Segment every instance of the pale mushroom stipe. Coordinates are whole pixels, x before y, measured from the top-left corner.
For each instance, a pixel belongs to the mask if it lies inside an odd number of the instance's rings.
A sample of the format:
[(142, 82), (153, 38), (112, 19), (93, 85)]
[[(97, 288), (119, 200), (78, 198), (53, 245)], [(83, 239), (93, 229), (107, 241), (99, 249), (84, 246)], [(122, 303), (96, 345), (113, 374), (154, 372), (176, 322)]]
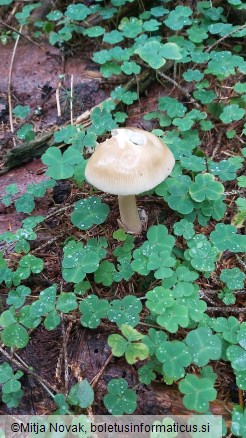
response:
[(136, 128), (119, 128), (112, 131), (112, 137), (97, 146), (94, 152), (88, 161), (85, 171), (85, 176), (88, 182), (98, 189), (107, 193), (118, 195), (119, 208), (120, 212), (121, 222), (126, 231), (134, 234), (141, 232), (142, 225), (139, 216), (136, 203), (136, 195), (149, 190), (155, 187), (167, 178), (173, 169), (175, 162), (173, 154), (163, 142), (155, 135), (146, 131)]

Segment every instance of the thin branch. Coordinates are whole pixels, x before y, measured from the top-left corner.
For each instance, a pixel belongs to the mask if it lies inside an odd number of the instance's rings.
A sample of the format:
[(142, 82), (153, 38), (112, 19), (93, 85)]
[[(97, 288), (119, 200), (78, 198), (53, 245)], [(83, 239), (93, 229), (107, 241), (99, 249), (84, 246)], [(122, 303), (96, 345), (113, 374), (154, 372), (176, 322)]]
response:
[(236, 253), (236, 257), (238, 261), (244, 269), (246, 272), (246, 264)]
[(246, 24), (245, 24), (241, 26), (240, 26), (236, 29), (235, 29), (222, 37), (217, 41), (205, 50), (205, 52), (209, 52), (215, 47), (219, 44), (225, 39), (229, 37), (233, 34), (239, 31), (244, 29), (246, 26)]
[(69, 324), (67, 330), (65, 330), (65, 328), (64, 317), (62, 313), (62, 350), (63, 354), (64, 370), (65, 393), (67, 396), (68, 392), (69, 374), (68, 363), (67, 344), (70, 331), (71, 331), (72, 326), (71, 321)]
[(54, 394), (51, 392), (50, 388), (57, 393), (58, 392), (55, 387), (51, 385), (44, 379), (36, 374), (16, 353), (13, 355), (19, 359), (17, 360), (8, 353), (5, 349), (0, 346), (0, 351), (7, 359), (21, 370), (30, 375), (34, 377), (42, 385), (52, 398), (54, 398)]
[(61, 213), (73, 207), (74, 205), (75, 204), (71, 204), (53, 211), (54, 212), (52, 212), (45, 217), (45, 221), (51, 218), (57, 214)]
[(70, 89), (71, 87), (70, 96), (70, 122), (72, 126), (73, 124), (73, 81), (74, 77), (72, 73), (71, 78), (71, 82)]
[(206, 310), (206, 312), (210, 314), (211, 313), (216, 312), (225, 313), (230, 314), (228, 313), (238, 314), (242, 314), (240, 313), (246, 314), (246, 307), (240, 308), (236, 307), (222, 306), (219, 306), (215, 307), (208, 307)]
[(157, 74), (162, 78), (170, 82), (171, 83), (183, 93), (190, 101), (192, 103), (193, 103), (200, 111), (201, 107), (198, 102), (194, 99), (188, 91), (180, 85), (173, 79), (162, 72), (158, 71)]
[(61, 80), (58, 84), (57, 88), (56, 89), (56, 96), (57, 112), (57, 116), (60, 117), (61, 117), (61, 112), (60, 97), (59, 95), (61, 86)]
[(218, 137), (215, 148), (214, 147), (213, 152), (211, 158), (211, 159), (215, 159), (214, 158), (217, 152), (221, 145), (222, 135), (223, 137), (223, 132), (221, 129), (218, 134)]
[(13, 27), (9, 25), (2, 20), (0, 18), (0, 24), (16, 33), (20, 38), (20, 36), (24, 38), (41, 49), (42, 50), (47, 53), (47, 50), (43, 47), (41, 46), (36, 42), (28, 36), (21, 33), (22, 27), (21, 27), (20, 31), (17, 30)]
[[(13, 70), (13, 66), (17, 48), (20, 36), (20, 34), (18, 34), (16, 40), (13, 51), (10, 64), (8, 76), (8, 81), (7, 85), (8, 95), (9, 115), (9, 117), (11, 132), (14, 133), (13, 117), (12, 110), (11, 88), (12, 74)], [(13, 141), (15, 147), (16, 145), (15, 138), (13, 136)], [(20, 33), (21, 31), (23, 26), (20, 27)]]
[(243, 188), (241, 188), (237, 190), (233, 190), (224, 192), (224, 195), (228, 196), (237, 195), (243, 194), (245, 191), (245, 189)]
[(112, 359), (113, 358), (113, 354), (111, 353), (107, 360), (106, 360), (104, 364), (98, 373), (94, 377), (91, 381), (90, 383), (93, 389), (96, 385), (99, 380), (104, 372), (107, 366)]

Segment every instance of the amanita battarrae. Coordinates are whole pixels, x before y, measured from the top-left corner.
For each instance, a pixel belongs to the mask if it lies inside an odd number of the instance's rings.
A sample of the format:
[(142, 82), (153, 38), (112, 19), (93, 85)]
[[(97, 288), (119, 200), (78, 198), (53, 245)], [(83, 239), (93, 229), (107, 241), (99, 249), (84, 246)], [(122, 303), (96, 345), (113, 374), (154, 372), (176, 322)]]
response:
[(108, 193), (118, 195), (119, 206), (121, 222), (126, 231), (133, 233), (139, 233), (142, 227), (137, 208), (135, 195), (150, 190), (166, 179), (173, 169), (175, 162), (173, 154), (163, 142), (155, 135), (146, 131), (136, 128), (127, 128), (116, 129), (112, 131), (112, 137), (97, 146), (93, 154), (88, 161), (85, 171), (85, 176), (88, 182), (98, 189)]

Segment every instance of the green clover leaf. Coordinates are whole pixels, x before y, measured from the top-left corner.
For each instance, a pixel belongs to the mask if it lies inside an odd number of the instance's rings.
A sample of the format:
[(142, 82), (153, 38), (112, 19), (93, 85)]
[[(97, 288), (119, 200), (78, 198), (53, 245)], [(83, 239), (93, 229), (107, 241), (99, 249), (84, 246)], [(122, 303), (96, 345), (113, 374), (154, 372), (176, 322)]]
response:
[(147, 266), (149, 260), (148, 256), (150, 248), (148, 243), (144, 241), (144, 244), (139, 248), (133, 251), (133, 256), (134, 260), (132, 261), (130, 266), (133, 270), (133, 271), (137, 272), (142, 275), (148, 275), (150, 271)]
[(231, 363), (232, 366), (236, 372), (236, 379), (238, 387), (243, 390), (246, 389), (246, 334), (246, 330), (245, 328), (241, 328), (239, 332), (237, 334), (237, 340), (239, 344), (240, 345), (233, 345), (228, 347), (226, 351), (226, 354)]
[(153, 328), (150, 328), (148, 331), (148, 335), (144, 336), (142, 340), (148, 347), (149, 349), (149, 354), (152, 356), (154, 356), (157, 349), (161, 343), (167, 340), (167, 334), (162, 331), (158, 331)]
[(179, 383), (179, 388), (181, 392), (185, 394), (183, 401), (185, 407), (190, 410), (194, 410), (201, 413), (206, 412), (209, 408), (209, 402), (215, 400), (217, 393), (213, 386), (213, 382), (207, 378), (200, 378), (194, 375), (187, 374), (185, 378)]
[(194, 208), (194, 203), (189, 193), (189, 189), (191, 182), (190, 177), (186, 175), (182, 177), (170, 179), (175, 183), (171, 185), (168, 189), (171, 194), (166, 197), (166, 201), (168, 202), (169, 207), (183, 214), (188, 214), (192, 212)]
[(137, 406), (137, 398), (136, 394), (132, 389), (128, 389), (128, 385), (125, 379), (119, 378), (121, 379), (112, 379), (107, 386), (108, 392), (104, 397), (103, 401), (110, 414), (115, 415), (130, 414), (134, 412)]
[(61, 321), (61, 317), (60, 316), (54, 308), (53, 310), (49, 312), (44, 321), (44, 327), (48, 330), (50, 331), (55, 329), (59, 325)]
[(223, 338), (228, 342), (232, 344), (236, 344), (237, 342), (237, 335), (240, 329), (240, 324), (236, 317), (230, 316), (228, 319), (223, 317), (213, 318), (210, 321), (210, 327), (215, 331), (219, 333), (222, 333)]
[(46, 15), (46, 18), (51, 21), (57, 21), (61, 19), (63, 15), (59, 10), (55, 10), (53, 11), (52, 11)]
[(224, 188), (222, 184), (216, 181), (214, 181), (214, 176), (208, 173), (203, 173), (205, 174), (200, 174), (195, 177), (195, 182), (190, 185), (189, 192), (193, 200), (197, 202), (201, 202), (205, 200), (205, 199), (214, 200), (218, 200), (224, 191)]
[(178, 127), (180, 131), (189, 131), (194, 124), (195, 123), (187, 114), (187, 116), (181, 119), (182, 118), (177, 118), (173, 119), (172, 123), (173, 125)]
[(18, 379), (19, 379), (23, 376), (23, 372), (22, 371), (18, 371), (14, 374), (12, 369), (10, 365), (5, 362), (0, 365), (0, 383), (3, 384), (2, 387), (2, 391), (4, 394), (8, 394), (15, 393), (19, 391), (21, 387), (21, 384)]
[(71, 215), (71, 220), (73, 224), (82, 230), (88, 229), (94, 224), (98, 225), (104, 222), (108, 215), (110, 210), (108, 204), (102, 203), (99, 197), (92, 196), (92, 197), (87, 198), (76, 202), (73, 213)]
[(10, 183), (7, 187), (6, 185), (5, 192), (10, 195), (14, 195), (18, 193), (19, 190), (17, 184), (15, 183), (11, 184)]
[(85, 379), (81, 381), (72, 386), (72, 387), (68, 395), (68, 402), (71, 406), (72, 405), (78, 406), (83, 409), (89, 407), (93, 403), (94, 399), (94, 392), (88, 381)]
[(175, 98), (171, 98), (171, 97), (166, 96), (164, 97), (160, 97), (158, 101), (158, 108), (162, 111), (166, 111), (169, 117), (173, 118), (176, 117), (182, 117), (185, 113), (187, 111), (186, 107)]
[(110, 94), (112, 98), (123, 102), (124, 103), (128, 105), (130, 105), (138, 98), (136, 92), (126, 91), (123, 87), (119, 86), (117, 86)]
[[(117, 62), (106, 62), (102, 67), (101, 65), (100, 71), (105, 78), (108, 78), (113, 75), (120, 75), (121, 73), (121, 69), (120, 65), (117, 64)], [(102, 120), (100, 124), (97, 125), (97, 129), (96, 133), (99, 135), (104, 132), (105, 132), (106, 124), (105, 125), (106, 119), (110, 124), (111, 122), (111, 126), (116, 125), (116, 124), (110, 112), (106, 112), (108, 113), (104, 115), (104, 120)]]
[(81, 320), (81, 324), (86, 327), (92, 328), (96, 328), (98, 327), (100, 323), (102, 318), (106, 318), (108, 314), (109, 306), (109, 305), (108, 301), (104, 299), (100, 299), (95, 295), (89, 295), (88, 297), (81, 302), (79, 307), (80, 311), (82, 314)]
[(209, 54), (211, 59), (208, 63), (208, 67), (205, 71), (206, 75), (210, 73), (218, 77), (218, 79), (222, 79), (226, 78), (231, 75), (235, 75), (235, 68), (243, 64), (244, 60), (242, 56), (234, 55), (229, 51), (213, 51)]
[(177, 380), (184, 376), (185, 372), (184, 368), (190, 364), (192, 360), (191, 356), (187, 347), (183, 342), (177, 341), (165, 341), (167, 342), (162, 342), (156, 351), (156, 356), (159, 361), (163, 364), (163, 371), (167, 377), (172, 379)]
[(188, 333), (186, 337), (185, 341), (189, 348), (189, 351), (193, 357), (193, 361), (196, 365), (201, 366), (207, 365), (210, 360), (215, 360), (221, 358), (221, 352), (222, 346), (220, 338), (218, 335), (213, 335), (211, 330), (206, 327), (200, 327)]
[(225, 287), (218, 295), (218, 299), (219, 297), (226, 305), (235, 304), (236, 300), (234, 293), (232, 291)]
[(195, 233), (193, 224), (185, 219), (181, 219), (181, 221), (175, 223), (174, 226), (174, 233), (178, 236), (182, 236), (186, 239), (188, 240), (192, 238), (193, 237)]
[[(246, 410), (242, 411), (242, 409), (237, 407), (233, 408), (232, 419), (231, 431), (235, 436), (242, 437), (244, 438), (246, 435)], [(233, 2), (231, 1), (233, 0), (229, 0), (229, 3)]]
[(150, 227), (147, 233), (147, 237), (151, 249), (149, 250), (155, 253), (159, 253), (163, 251), (165, 251), (169, 253), (170, 254), (173, 248), (175, 241), (174, 237), (168, 234), (168, 228), (163, 225), (159, 224), (159, 225)]
[(241, 109), (238, 104), (233, 104), (226, 106), (223, 110), (223, 111), (219, 116), (223, 123), (228, 124), (234, 121), (236, 121), (240, 120), (244, 117), (245, 113), (245, 111), (242, 107)]
[(106, 62), (111, 60), (112, 58), (108, 50), (102, 49), (104, 50), (99, 51), (94, 53), (92, 58), (94, 62), (97, 62), (99, 64), (105, 64)]
[(173, 299), (171, 290), (167, 289), (165, 289), (161, 286), (157, 286), (152, 290), (147, 292), (146, 296), (147, 300), (146, 303), (146, 307), (153, 313), (158, 315), (159, 314), (164, 314), (167, 308), (172, 307), (174, 303), (174, 299)]
[(151, 270), (155, 270), (154, 276), (158, 279), (163, 279), (172, 276), (173, 272), (173, 271), (169, 268), (174, 266), (176, 262), (176, 260), (172, 257), (170, 255), (169, 251), (163, 251), (159, 253), (161, 254), (154, 253), (149, 255), (149, 260), (147, 264), (147, 268)]
[[(18, 407), (22, 398), (24, 394), (23, 390), (21, 389), (18, 391), (13, 393), (7, 394), (2, 393), (2, 400), (4, 404), (5, 402), (8, 407), (9, 408), (14, 408)], [(5, 434), (1, 436), (1, 438), (5, 438)]]
[(111, 348), (112, 346), (112, 353), (117, 357), (123, 356), (125, 354), (126, 359), (129, 364), (133, 364), (140, 360), (144, 360), (148, 356), (149, 352), (148, 346), (142, 342), (138, 342), (143, 338), (143, 335), (129, 325), (124, 324), (120, 327), (122, 332), (123, 336), (117, 334), (109, 335), (108, 339), (108, 343)]
[(29, 340), (29, 336), (27, 331), (21, 324), (17, 323), (8, 326), (3, 329), (1, 333), (1, 340), (5, 346), (20, 349), (18, 348), (23, 348), (28, 344)]
[(126, 75), (139, 74), (141, 72), (141, 68), (136, 62), (132, 61), (124, 61), (122, 65), (121, 64), (121, 69)]
[(79, 4), (70, 4), (67, 8), (66, 12), (65, 13), (66, 16), (73, 20), (80, 21), (84, 20), (91, 12), (91, 10), (86, 6), (81, 3), (77, 3)]
[(114, 277), (114, 281), (118, 282), (124, 279), (127, 281), (131, 278), (134, 272), (130, 263), (129, 257), (127, 255), (125, 258), (121, 258), (120, 261), (120, 262), (117, 266), (117, 272), (115, 272)]
[(22, 195), (14, 202), (15, 206), (17, 212), (31, 213), (35, 207), (34, 197), (32, 194), (26, 193)]
[(161, 326), (163, 327), (171, 333), (176, 333), (178, 330), (179, 326), (183, 327), (183, 328), (188, 326), (189, 322), (189, 317), (188, 306), (184, 305), (177, 301), (177, 302), (174, 303), (172, 307), (168, 307), (162, 314), (157, 316), (157, 323)]
[(181, 58), (181, 54), (180, 49), (178, 45), (174, 43), (169, 43), (163, 44), (158, 41), (148, 41), (143, 45), (136, 49), (134, 53), (139, 55), (141, 59), (142, 59), (154, 69), (158, 69), (166, 63), (166, 59), (172, 59), (177, 60)]
[(127, 349), (128, 343), (126, 339), (120, 335), (118, 334), (113, 334), (115, 335), (110, 335), (108, 338), (108, 343), (112, 350), (113, 355), (117, 357), (120, 357), (124, 355)]
[(70, 147), (62, 154), (59, 148), (55, 147), (49, 147), (46, 151), (42, 156), (42, 162), (48, 166), (46, 174), (55, 179), (66, 179), (72, 177), (74, 173), (74, 169), (75, 165), (80, 164), (83, 160), (80, 152), (74, 148)]
[(34, 256), (30, 254), (27, 254), (21, 258), (19, 263), (19, 267), (26, 269), (31, 273), (39, 273), (43, 270), (43, 266), (44, 264), (43, 260)]
[(191, 283), (183, 281), (180, 281), (174, 286), (173, 291), (173, 297), (175, 298), (186, 297), (190, 296), (194, 293), (195, 289), (195, 286)]
[(205, 29), (202, 28), (202, 27), (195, 24), (194, 23), (187, 31), (188, 36), (189, 34), (189, 40), (195, 43), (202, 43), (202, 41), (208, 38), (208, 34)]
[(233, 268), (231, 269), (223, 269), (221, 273), (220, 278), (222, 281), (226, 283), (226, 286), (230, 289), (234, 290), (241, 289), (244, 287), (245, 274), (238, 268)]
[(151, 20), (148, 20), (143, 23), (143, 27), (144, 31), (148, 32), (152, 32), (158, 30), (161, 24), (161, 22), (160, 24), (157, 20), (153, 19), (149, 19)]
[(237, 179), (238, 185), (240, 187), (246, 188), (246, 177), (245, 175), (241, 175), (243, 176), (239, 176)]
[(17, 130), (17, 135), (20, 140), (23, 140), (27, 142), (31, 141), (35, 139), (35, 131), (34, 133), (32, 124), (24, 124), (21, 128)]
[(124, 324), (131, 325), (129, 326), (135, 327), (139, 323), (140, 317), (139, 315), (142, 309), (142, 305), (139, 299), (132, 295), (128, 295), (121, 300), (115, 300), (111, 301), (110, 306), (108, 313), (108, 318), (111, 322), (115, 322), (119, 328)]
[(16, 309), (17, 308), (22, 307), (25, 302), (27, 295), (28, 297), (31, 293), (31, 289), (23, 285), (19, 286), (14, 290), (11, 290), (9, 291), (7, 301), (6, 301), (8, 305), (14, 305)]
[(231, 225), (227, 225), (220, 223), (216, 225), (216, 226), (214, 231), (210, 233), (210, 238), (213, 244), (221, 251), (228, 250), (232, 252), (244, 252), (246, 249), (246, 236), (241, 235), (237, 233), (237, 228)]
[(206, 311), (207, 307), (206, 303), (202, 300), (199, 297), (198, 286), (194, 284), (193, 283), (193, 287), (196, 289), (191, 295), (187, 296), (184, 295), (178, 299), (177, 298), (177, 303), (181, 305), (186, 307), (188, 312), (189, 318), (193, 321), (198, 322), (204, 319), (204, 312)]
[(54, 133), (54, 139), (56, 143), (61, 143), (63, 142), (67, 144), (72, 144), (79, 133), (79, 128), (73, 125), (69, 125), (62, 128)]
[(83, 34), (89, 36), (91, 38), (97, 38), (99, 36), (103, 35), (105, 33), (105, 29), (103, 27), (99, 26), (93, 26), (93, 27), (86, 29), (83, 32)]
[[(237, 371), (245, 371), (246, 369), (246, 349), (244, 348), (242, 348), (237, 345), (232, 345), (226, 349), (226, 354), (228, 358), (231, 362), (233, 368)], [(244, 331), (244, 336), (245, 334), (245, 329)]]
[[(110, 131), (118, 127), (115, 121), (112, 116), (111, 112), (107, 111), (106, 109), (102, 109), (97, 107), (92, 111), (91, 115), (91, 119), (92, 125), (88, 130), (89, 134), (93, 133), (97, 135), (101, 135), (108, 131)], [(119, 72), (121, 72), (120, 67), (119, 68)]]
[(216, 98), (216, 94), (214, 91), (202, 89), (200, 89), (196, 91), (195, 90), (193, 94), (194, 98), (198, 99), (202, 104), (206, 104), (210, 103)]
[(166, 25), (167, 26), (171, 29), (175, 31), (182, 29), (183, 27), (188, 25), (191, 24), (191, 19), (189, 18), (192, 14), (192, 9), (186, 6), (176, 6), (175, 9), (170, 12), (167, 19), (164, 21)]
[(190, 261), (191, 265), (196, 269), (203, 272), (209, 272), (214, 270), (215, 264), (218, 258), (218, 251), (216, 247), (212, 247), (211, 243), (207, 240), (205, 236), (200, 234), (198, 234), (191, 239), (187, 241), (190, 249), (186, 250), (184, 254), (185, 258)]
[(97, 252), (88, 248), (84, 248), (82, 244), (78, 243), (72, 246), (68, 246), (64, 248), (64, 258), (62, 262), (62, 274), (65, 281), (77, 283), (81, 282), (85, 277), (87, 273), (91, 273), (96, 271), (99, 266), (99, 262), (100, 258)]
[(190, 82), (194, 81), (197, 82), (201, 81), (202, 78), (203, 80), (204, 74), (197, 69), (191, 70), (193, 69), (187, 69), (187, 71), (183, 73), (183, 77), (186, 81)]
[(156, 374), (152, 371), (147, 364), (139, 368), (138, 369), (138, 373), (139, 381), (144, 384), (147, 385), (148, 385), (156, 378)]
[(58, 297), (57, 306), (56, 304), (56, 309), (62, 312), (63, 313), (69, 313), (69, 312), (74, 310), (78, 307), (76, 295), (74, 293), (70, 292), (62, 292)]
[(97, 270), (94, 275), (94, 278), (97, 283), (101, 283), (105, 286), (110, 286), (113, 282), (115, 270), (115, 268), (114, 264), (106, 260), (105, 260), (101, 262), (98, 269)]
[(237, 170), (241, 167), (241, 164), (233, 162), (229, 159), (227, 160), (222, 160), (219, 162), (215, 162), (209, 163), (209, 169), (211, 173), (218, 176), (221, 180), (226, 181), (231, 181), (235, 179), (236, 177)]
[(30, 216), (21, 221), (24, 229), (32, 229), (34, 228), (40, 223), (44, 220), (44, 216), (38, 215), (34, 216)]
[(24, 119), (30, 114), (31, 110), (29, 106), (18, 105), (13, 109), (13, 113), (15, 117), (20, 117), (18, 118)]
[(105, 258), (107, 254), (107, 252), (105, 248), (108, 246), (108, 243), (106, 239), (107, 238), (101, 237), (97, 238), (89, 238), (87, 241), (86, 250), (89, 251), (95, 251), (101, 259)]
[(33, 318), (37, 318), (46, 314), (54, 310), (56, 301), (56, 289), (57, 289), (56, 285), (53, 285), (41, 291), (39, 295), (39, 299), (31, 304), (30, 315)]
[(118, 27), (119, 30), (122, 31), (123, 35), (128, 38), (132, 38), (135, 39), (138, 34), (142, 32), (142, 24), (143, 24), (142, 20), (139, 19), (135, 17), (130, 17), (130, 19), (126, 17), (124, 17), (121, 21)]
[(112, 30), (112, 31), (104, 33), (103, 41), (112, 45), (115, 44), (116, 44), (124, 40), (124, 37), (122, 33), (117, 30)]

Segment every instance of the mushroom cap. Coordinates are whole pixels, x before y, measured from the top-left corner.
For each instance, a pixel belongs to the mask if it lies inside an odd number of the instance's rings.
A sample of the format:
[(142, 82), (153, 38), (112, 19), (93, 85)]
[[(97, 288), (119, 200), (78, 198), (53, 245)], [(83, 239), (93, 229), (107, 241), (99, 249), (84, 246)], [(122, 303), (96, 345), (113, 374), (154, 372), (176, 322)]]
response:
[(138, 194), (153, 188), (167, 178), (174, 166), (175, 162), (173, 154), (163, 142), (155, 135), (146, 131), (136, 128), (130, 128), (118, 128), (112, 131), (112, 137), (97, 146), (94, 152), (88, 161), (85, 171), (85, 176), (88, 182), (98, 189), (111, 194), (125, 196)]

